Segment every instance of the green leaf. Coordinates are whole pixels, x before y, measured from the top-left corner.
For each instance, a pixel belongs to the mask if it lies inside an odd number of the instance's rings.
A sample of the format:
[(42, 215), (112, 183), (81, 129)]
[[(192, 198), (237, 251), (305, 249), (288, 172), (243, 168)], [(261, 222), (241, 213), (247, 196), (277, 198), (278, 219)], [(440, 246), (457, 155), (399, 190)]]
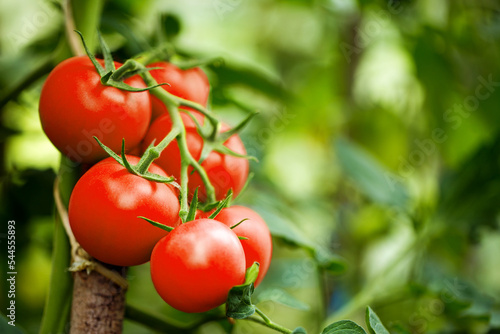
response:
[(245, 280), (244, 284), (233, 287), (230, 291), (226, 303), (226, 316), (235, 319), (243, 319), (249, 317), (255, 313), (255, 306), (252, 302), (251, 297), (254, 291), (254, 283), (258, 275), (259, 269), (259, 264), (255, 262), (251, 267), (247, 269)]
[(385, 327), (382, 323), (377, 314), (368, 306), (366, 309), (366, 317), (365, 321), (369, 331), (372, 334), (390, 334), (390, 333)]
[(291, 334), (307, 334), (306, 330), (302, 327), (298, 327), (294, 329)]
[(245, 218), (243, 219), (237, 223), (230, 227), (230, 229), (234, 229), (235, 228), (245, 221), (249, 220), (249, 218)]
[(394, 175), (382, 166), (379, 162), (358, 146), (340, 137), (335, 144), (336, 149), (339, 162), (345, 174), (356, 183), (360, 190), (373, 201), (382, 205), (393, 206), (403, 209), (407, 207), (409, 198), (407, 189), (398, 179), (398, 177)]
[(290, 222), (286, 219), (270, 210), (266, 210), (261, 205), (259, 212), (268, 225), (272, 235), (290, 245), (302, 248), (308, 251), (313, 256), (320, 268), (321, 268), (333, 274), (338, 274), (344, 272), (347, 268), (347, 264), (345, 260), (338, 256), (332, 253), (327, 249), (321, 247), (311, 241), (306, 239), (303, 234), (297, 231), (294, 224)]
[(258, 298), (258, 302), (268, 301), (272, 301), (288, 307), (300, 310), (307, 311), (310, 309), (309, 305), (297, 299), (293, 296), (284, 290), (277, 288), (265, 290), (263, 292), (259, 293)]
[(343, 320), (336, 322), (326, 327), (321, 333), (322, 334), (366, 334), (365, 330), (361, 327), (352, 321), (348, 320)]
[(7, 334), (25, 334), (26, 332), (18, 327), (19, 326), (17, 322), (15, 322), (15, 326), (11, 325), (7, 322), (12, 321), (3, 314), (4, 313), (0, 313), (0, 333)]

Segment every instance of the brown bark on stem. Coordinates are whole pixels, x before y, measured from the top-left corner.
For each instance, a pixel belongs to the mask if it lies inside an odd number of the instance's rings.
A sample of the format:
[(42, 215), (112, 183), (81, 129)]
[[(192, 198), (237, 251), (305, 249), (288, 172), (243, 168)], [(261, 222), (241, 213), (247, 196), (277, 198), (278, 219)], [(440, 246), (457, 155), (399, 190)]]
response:
[[(89, 275), (86, 270), (80, 271), (74, 273), (74, 285), (71, 318), (71, 325), (70, 334), (104, 333), (109, 334), (118, 334), (122, 332), (122, 328), (125, 306), (125, 288), (113, 282), (108, 278), (95, 271), (91, 271)], [(112, 270), (117, 271), (121, 276), (125, 277), (126, 273), (126, 267), (113, 267)]]

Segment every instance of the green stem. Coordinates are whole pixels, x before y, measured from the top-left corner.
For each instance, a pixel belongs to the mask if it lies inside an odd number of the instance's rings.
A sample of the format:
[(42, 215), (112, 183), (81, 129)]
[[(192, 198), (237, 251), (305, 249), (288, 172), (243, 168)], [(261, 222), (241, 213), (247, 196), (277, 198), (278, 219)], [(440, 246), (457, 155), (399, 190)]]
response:
[(192, 333), (195, 329), (204, 324), (213, 321), (223, 320), (227, 318), (223, 315), (214, 314), (206, 315), (200, 319), (187, 323), (180, 321), (175, 318), (169, 318), (164, 315), (155, 314), (154, 312), (142, 310), (131, 304), (126, 304), (125, 311), (125, 318), (127, 319), (143, 325), (149, 328), (163, 333), (176, 334), (185, 334)]
[(246, 318), (246, 320), (249, 320), (260, 324), (268, 327), (281, 333), (289, 334), (293, 332), (293, 331), (287, 328), (275, 323), (268, 318), (261, 310), (256, 307), (256, 312), (262, 319), (257, 318), (253, 317)]
[[(178, 106), (183, 104), (184, 100), (177, 97), (169, 93), (161, 87), (157, 87), (149, 91), (163, 103), (164, 103), (167, 109), (172, 122), (172, 129), (177, 129), (179, 132), (176, 137), (181, 155), (181, 214), (185, 212), (185, 216), (180, 218), (186, 218), (188, 212), (187, 207), (187, 167), (182, 165), (188, 164), (192, 166), (199, 174), (205, 186), (208, 202), (215, 202), (215, 190), (208, 177), (205, 170), (201, 166), (196, 159), (195, 160), (189, 151), (186, 138), (186, 130), (178, 109)], [(141, 74), (147, 86), (153, 86), (158, 84), (148, 71)], [(163, 141), (159, 144), (163, 144)]]
[(154, 62), (162, 60), (169, 59), (174, 53), (173, 46), (169, 43), (165, 43), (158, 47), (140, 54), (133, 58), (136, 61), (143, 65), (147, 65)]
[(95, 50), (97, 43), (96, 29), (100, 24), (101, 15), (104, 3), (104, 0), (69, 0), (71, 3), (71, 7), (74, 20), (74, 24), (77, 30), (81, 32), (85, 37), (90, 50)]
[(159, 157), (161, 153), (170, 143), (173, 140), (181, 133), (182, 129), (176, 127), (171, 129), (171, 130), (163, 140), (158, 144), (150, 149), (146, 150), (145, 155), (141, 159), (137, 166), (137, 171), (141, 174), (145, 174), (149, 167), (153, 162), (153, 161)]
[[(73, 281), (71, 275), (67, 269), (70, 265), (70, 244), (62, 223), (60, 216), (56, 212), (53, 245), (53, 253), (50, 283), (39, 334), (61, 333), (65, 331), (65, 327), (69, 323), (69, 319)], [(74, 167), (67, 159), (63, 157), (60, 165), (58, 189), (59, 193), (64, 205), (67, 206), (72, 189), (80, 172), (79, 169)]]
[(130, 320), (136, 322), (154, 330), (160, 331), (165, 333), (178, 334), (189, 334), (191, 329), (181, 328), (181, 324), (172, 324), (166, 319), (165, 319), (159, 315), (152, 314), (154, 313), (144, 311), (134, 306), (127, 304), (125, 310), (125, 317)]

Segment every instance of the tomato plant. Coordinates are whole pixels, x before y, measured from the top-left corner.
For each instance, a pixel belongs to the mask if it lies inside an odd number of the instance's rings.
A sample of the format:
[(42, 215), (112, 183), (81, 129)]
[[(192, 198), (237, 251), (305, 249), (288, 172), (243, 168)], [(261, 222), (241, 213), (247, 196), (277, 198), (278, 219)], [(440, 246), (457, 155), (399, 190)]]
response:
[[(237, 157), (215, 151), (212, 151), (201, 164), (208, 176), (215, 189), (217, 201), (222, 199), (231, 188), (236, 196), (243, 188), (248, 177), (249, 169), (249, 161), (245, 158)], [(181, 156), (177, 142), (171, 142), (161, 154), (156, 163), (165, 170), (168, 174), (180, 179), (181, 171)], [(158, 142), (168, 134), (172, 127), (172, 121), (169, 115), (163, 115), (153, 122), (143, 142), (143, 149), (147, 148), (152, 141)], [(191, 122), (186, 120), (190, 117), (185, 114), (180, 114), (183, 120), (186, 128), (186, 138), (188, 147), (191, 154), (196, 160), (200, 159), (204, 143), (203, 139), (200, 135), (195, 125)], [(196, 188), (199, 188), (199, 196), (202, 201), (206, 196), (205, 187), (199, 174), (196, 172), (189, 176), (189, 190), (192, 194)], [(246, 152), (244, 145), (238, 135), (234, 134), (223, 144), (228, 148), (237, 153), (245, 156)], [(229, 128), (223, 124), (222, 129), (224, 131)]]
[[(148, 92), (131, 92), (104, 85), (100, 82), (101, 78), (88, 56), (70, 58), (57, 65), (49, 75), (43, 86), (40, 97), (39, 112), (41, 123), (44, 131), (56, 148), (76, 162), (92, 163), (107, 156), (105, 152), (98, 146), (93, 137), (94, 135), (114, 151), (119, 151), (123, 138), (127, 140), (127, 145), (131, 148), (138, 145), (146, 133), (151, 117), (151, 102)], [(133, 76), (123, 81), (134, 88), (145, 88), (146, 86), (139, 76)], [(121, 67), (120, 63), (115, 62), (115, 67)]]
[(254, 262), (258, 262), (260, 266), (259, 270), (259, 274), (255, 282), (255, 286), (258, 286), (263, 279), (267, 272), (271, 261), (272, 251), (272, 241), (271, 234), (267, 225), (260, 215), (251, 209), (240, 205), (236, 205), (222, 209), (215, 219), (230, 227), (240, 223), (240, 224), (233, 228), (233, 232), (238, 236), (248, 238), (240, 240), (245, 253), (246, 263), (248, 269)]
[(170, 305), (177, 309), (188, 313), (208, 311), (224, 303), (231, 288), (236, 285), (243, 283), (245, 275), (245, 255), (238, 238), (230, 228), (220, 222), (210, 219), (198, 219), (179, 226), (158, 242), (151, 255), (151, 276), (155, 287), (160, 296)]
[[(178, 225), (179, 202), (171, 186), (166, 184), (153, 182), (131, 173), (124, 167), (112, 158), (107, 158), (91, 168), (79, 179), (71, 195), (69, 206), (69, 218), (72, 230), (77, 240), (88, 253), (100, 261), (115, 265), (126, 266), (137, 265), (148, 261), (152, 250), (156, 242), (168, 233), (152, 226), (137, 216), (144, 216), (159, 220), (172, 227)], [(165, 172), (154, 164), (149, 167), (149, 171), (156, 174), (166, 176)], [(127, 156), (128, 160), (132, 163), (138, 163), (139, 157)]]
[[(178, 97), (198, 103), (203, 106), (206, 106), (208, 99), (210, 88), (208, 78), (201, 68), (197, 67), (191, 68), (184, 70), (169, 62), (162, 61), (149, 64), (148, 67), (160, 67), (149, 72), (158, 83), (168, 83), (169, 85), (162, 86), (165, 90)], [(159, 116), (167, 113), (167, 107), (156, 97), (152, 95), (152, 104), (153, 120)], [(203, 117), (200, 113), (190, 108), (184, 107), (201, 120)]]

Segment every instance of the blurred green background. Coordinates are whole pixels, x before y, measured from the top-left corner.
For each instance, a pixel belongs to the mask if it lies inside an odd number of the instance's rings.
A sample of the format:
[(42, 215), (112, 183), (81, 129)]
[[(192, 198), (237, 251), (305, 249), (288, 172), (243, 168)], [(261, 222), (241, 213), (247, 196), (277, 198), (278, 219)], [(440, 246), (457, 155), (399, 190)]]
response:
[[(491, 0), (389, 0), (318, 0), (314, 1), (242, 0), (176, 1), (74, 0), (74, 13), (100, 28), (118, 60), (124, 60), (166, 39), (174, 44), (181, 55), (197, 58), (224, 57), (225, 65), (203, 67), (211, 80), (211, 109), (233, 125), (251, 109), (261, 112), (241, 135), (248, 151), (261, 161), (250, 165), (256, 176), (239, 203), (251, 206), (265, 217), (275, 235), (273, 260), (269, 274), (255, 294), (261, 308), (275, 321), (291, 329), (301, 325), (311, 333), (319, 333), (326, 324), (339, 319), (352, 319), (362, 324), (366, 305), (371, 305), (392, 333), (500, 333), (500, 237), (499, 228), (500, 192), (500, 2)], [(60, 155), (43, 134), (38, 117), (37, 105), (41, 86), (49, 70), (68, 55), (61, 6), (59, 1), (9, 0), (0, 2), (0, 155), (1, 183), (0, 212), (1, 278), (0, 312), (6, 313), (6, 224), (11, 218), (17, 221), (17, 324), (30, 334), (38, 331), (50, 277), (53, 224), (52, 186)], [(129, 303), (185, 324), (195, 322), (198, 318), (174, 312), (155, 294), (146, 265), (130, 269)], [(331, 253), (343, 257), (347, 270), (325, 270), (321, 260)], [(238, 320), (233, 333), (266, 333), (271, 332), (253, 323)], [(143, 325), (127, 319), (124, 333), (156, 333)], [(210, 322), (194, 333), (225, 333), (220, 322)], [(295, 310), (270, 299), (294, 298), (308, 305)]]

